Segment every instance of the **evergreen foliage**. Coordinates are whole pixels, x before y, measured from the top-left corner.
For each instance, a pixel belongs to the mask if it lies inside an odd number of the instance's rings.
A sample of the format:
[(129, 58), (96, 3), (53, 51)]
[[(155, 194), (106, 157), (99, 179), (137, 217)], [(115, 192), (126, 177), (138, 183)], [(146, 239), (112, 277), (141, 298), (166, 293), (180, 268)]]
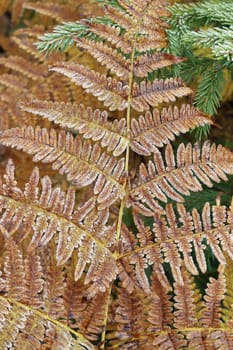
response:
[(178, 54), (186, 58), (186, 61), (178, 66), (174, 67), (174, 73), (178, 76), (182, 77), (187, 83), (193, 83), (196, 89), (194, 100), (195, 105), (205, 112), (211, 115), (215, 114), (223, 97), (224, 88), (231, 79), (231, 75), (233, 70), (233, 44), (232, 40), (233, 32), (233, 2), (229, 0), (224, 1), (220, 0), (212, 0), (208, 1), (201, 1), (194, 4), (175, 4), (168, 8), (172, 15), (168, 21), (171, 27), (168, 31), (169, 41), (169, 53)]

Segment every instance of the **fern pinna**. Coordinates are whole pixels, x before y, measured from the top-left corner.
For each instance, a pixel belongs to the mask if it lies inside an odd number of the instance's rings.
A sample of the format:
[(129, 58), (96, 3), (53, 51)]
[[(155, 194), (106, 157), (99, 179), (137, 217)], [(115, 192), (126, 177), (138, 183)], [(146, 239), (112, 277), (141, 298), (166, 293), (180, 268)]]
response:
[[(103, 103), (106, 110), (80, 104), (38, 100), (22, 100), (19, 105), (22, 110), (47, 119), (56, 124), (49, 129), (38, 126), (24, 126), (1, 131), (0, 144), (21, 150), (33, 156), (35, 162), (50, 163), (53, 169), (66, 177), (70, 185), (67, 189), (54, 185), (49, 176), (40, 177), (38, 168), (34, 168), (23, 190), (17, 183), (14, 173), (15, 167), (12, 160), (8, 161), (0, 189), (1, 215), (0, 223), (2, 254), (0, 309), (1, 317), (0, 349), (233, 349), (231, 272), (233, 253), (232, 233), (233, 225), (233, 204), (228, 208), (222, 205), (218, 197), (215, 207), (205, 203), (201, 213), (194, 209), (189, 213), (183, 204), (191, 192), (201, 191), (204, 185), (210, 188), (214, 182), (227, 181), (227, 174), (233, 174), (233, 154), (221, 146), (206, 142), (202, 144), (180, 143), (176, 149), (170, 144), (178, 135), (196, 127), (211, 123), (209, 117), (187, 103), (186, 97), (193, 92), (178, 78), (155, 80), (152, 73), (157, 69), (181, 62), (184, 60), (162, 52), (166, 44), (166, 24), (162, 18), (169, 15), (164, 1), (152, 0), (117, 0), (104, 6), (105, 16), (72, 24), (81, 31), (66, 42), (73, 43), (93, 57), (103, 66), (91, 67), (71, 61), (55, 64), (49, 69), (69, 78)], [(206, 287), (201, 292), (194, 276), (207, 271), (206, 252), (210, 248), (219, 265), (217, 275), (210, 278)], [(52, 34), (44, 37), (40, 46), (49, 51), (63, 40), (49, 42)], [(182, 103), (174, 105), (177, 98), (183, 98)]]

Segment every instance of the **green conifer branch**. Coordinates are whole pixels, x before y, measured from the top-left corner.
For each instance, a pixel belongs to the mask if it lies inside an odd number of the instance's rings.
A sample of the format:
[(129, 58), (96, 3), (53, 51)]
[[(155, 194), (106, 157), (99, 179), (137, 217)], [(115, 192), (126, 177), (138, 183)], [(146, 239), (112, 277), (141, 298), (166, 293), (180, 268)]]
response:
[(208, 1), (204, 1), (193, 4), (175, 4), (169, 7), (172, 16), (167, 20), (171, 27), (168, 31), (169, 41), (169, 46), (168, 51), (173, 54), (185, 57), (187, 61), (174, 67), (174, 74), (182, 78), (188, 83), (192, 83), (196, 92), (194, 102), (201, 110), (212, 115), (216, 113), (223, 96), (224, 87), (227, 81), (224, 77), (229, 76), (232, 70), (233, 58), (233, 20), (232, 16), (233, 10), (233, 4), (232, 0), (220, 1), (222, 0), (212, 0)]

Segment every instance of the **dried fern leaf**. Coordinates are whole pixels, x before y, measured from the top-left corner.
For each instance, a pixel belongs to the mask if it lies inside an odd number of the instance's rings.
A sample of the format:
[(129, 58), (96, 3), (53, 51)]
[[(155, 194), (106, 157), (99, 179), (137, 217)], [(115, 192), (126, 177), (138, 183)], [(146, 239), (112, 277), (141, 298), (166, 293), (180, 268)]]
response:
[(11, 37), (12, 41), (17, 44), (18, 47), (23, 50), (30, 55), (35, 58), (39, 60), (44, 58), (43, 57), (42, 55), (36, 48), (35, 43), (35, 39), (33, 38), (28, 37), (24, 36), (17, 36), (15, 35)]
[(89, 40), (84, 38), (77, 38), (75, 41), (78, 47), (80, 47), (84, 49), (95, 58), (103, 65), (104, 65), (120, 78), (125, 78), (127, 79), (130, 72), (130, 61), (123, 56), (115, 50), (108, 46), (102, 42), (97, 42), (93, 40)]
[[(0, 230), (5, 240), (5, 247), (3, 275), (3, 280), (2, 278), (4, 288), (4, 292), (11, 298), (19, 301), (23, 298), (25, 291), (26, 287), (25, 282), (25, 274), (23, 260), (22, 252), (21, 251), (13, 239), (8, 232), (1, 223)], [(14, 215), (12, 211), (7, 214), (10, 215)], [(23, 283), (19, 283), (18, 281), (23, 281)]]
[(105, 8), (105, 16), (112, 20), (114, 22), (119, 26), (127, 30), (129, 30), (133, 28), (137, 28), (137, 20), (135, 17), (128, 14), (123, 11), (113, 7), (109, 5), (105, 5), (104, 10)]
[(13, 90), (20, 92), (26, 87), (28, 82), (27, 79), (24, 78), (18, 75), (10, 74), (4, 74), (0, 75), (0, 84), (5, 86)]
[(68, 350), (81, 350), (85, 349), (90, 350), (94, 350), (95, 348), (92, 344), (79, 333), (75, 332), (60, 322), (50, 319), (47, 315), (29, 308), (24, 305), (0, 296), (0, 306), (1, 322), (0, 329), (1, 333), (0, 344), (1, 349), (6, 350), (13, 346), (17, 349), (40, 349), (43, 344), (48, 346), (47, 339), (48, 332), (50, 335), (50, 342), (49, 346), (55, 350), (61, 349)]
[[(145, 270), (149, 265), (153, 265), (153, 269), (157, 275), (163, 288), (170, 291), (170, 285), (165, 273), (163, 265), (163, 258), (159, 247), (152, 244), (153, 242), (153, 236), (150, 230), (144, 225), (142, 220), (140, 220), (138, 216), (134, 215), (134, 222), (137, 228), (138, 232), (137, 236), (138, 238), (138, 242), (135, 238), (135, 235), (125, 228), (122, 231), (122, 237), (123, 249), (121, 253), (122, 259), (120, 258), (117, 263), (118, 265), (118, 271), (119, 277), (127, 291), (131, 293), (137, 284), (139, 286), (147, 293), (151, 292), (148, 279), (146, 275)], [(141, 248), (145, 246), (145, 252), (142, 248), (138, 253), (136, 248), (139, 244)], [(146, 250), (148, 246), (152, 246), (150, 250)], [(131, 266), (134, 266), (133, 273), (132, 272)]]
[[(76, 265), (75, 276), (76, 280), (80, 278), (87, 264), (89, 265), (85, 279), (85, 283), (94, 283), (89, 292), (93, 296), (99, 289), (102, 293), (106, 290), (107, 286), (115, 277), (116, 272), (115, 259), (109, 248), (113, 242), (113, 235), (115, 231), (115, 226), (110, 226), (106, 225), (108, 218), (108, 211), (98, 211), (98, 214), (93, 212), (95, 205), (95, 199), (88, 200), (83, 206), (76, 209), (74, 208), (75, 200), (74, 188), (70, 188), (66, 194), (58, 188), (52, 188), (51, 180), (47, 176), (42, 179), (42, 190), (38, 193), (39, 172), (35, 167), (23, 193), (17, 186), (14, 176), (14, 167), (11, 161), (7, 166), (6, 173), (4, 177), (5, 181), (2, 185), (0, 193), (0, 201), (2, 210), (0, 222), (4, 235), (8, 229), (10, 237), (14, 236), (20, 242), (31, 236), (31, 240), (28, 246), (28, 253), (32, 252), (36, 248), (42, 246), (46, 246), (54, 236), (57, 236), (57, 244), (56, 257), (58, 264), (62, 265), (69, 259), (72, 254), (74, 249), (77, 249), (78, 255), (78, 260)], [(10, 253), (14, 247), (14, 251), (11, 255), (12, 264), (16, 263), (14, 259), (20, 260), (20, 253), (12, 238), (9, 238), (12, 246)], [(19, 260), (17, 264), (19, 270), (22, 265)], [(11, 275), (9, 281), (14, 281)], [(102, 275), (102, 269), (106, 269)], [(17, 287), (17, 282), (13, 285)], [(8, 270), (7, 264), (6, 274)], [(14, 273), (18, 273), (16, 269)]]
[(83, 87), (87, 92), (92, 94), (97, 97), (100, 101), (104, 101), (104, 105), (108, 107), (110, 111), (119, 110), (123, 110), (127, 108), (127, 103), (128, 93), (129, 87), (122, 82), (112, 78), (101, 74), (82, 65), (71, 63), (61, 63), (56, 66), (50, 69), (51, 70), (65, 75), (69, 77), (76, 84)]
[(227, 180), (226, 174), (233, 174), (233, 156), (231, 152), (220, 145), (217, 148), (215, 144), (211, 145), (207, 140), (202, 147), (197, 142), (192, 148), (191, 144), (184, 145), (180, 144), (177, 151), (176, 160), (171, 144), (167, 145), (165, 153), (166, 163), (163, 161), (161, 153), (157, 150), (154, 154), (154, 161), (149, 161), (147, 167), (142, 163), (139, 171), (139, 183), (131, 192), (131, 198), (136, 205), (139, 200), (141, 205), (142, 214), (146, 215), (146, 212), (151, 215), (158, 209), (157, 199), (164, 202), (169, 198), (178, 202), (184, 202), (184, 196), (189, 195), (190, 191), (198, 191), (202, 189), (202, 183), (209, 187), (212, 187), (212, 182), (218, 182)]
[[(155, 22), (155, 25), (158, 25), (157, 20), (157, 19), (161, 20), (161, 17), (165, 17), (170, 16), (170, 12), (166, 9), (167, 2), (163, 0), (151, 0), (147, 1), (137, 0), (132, 0), (130, 6), (127, 1), (123, 0), (119, 0), (119, 4), (126, 10), (138, 19), (143, 15), (144, 13), (143, 22), (148, 23), (146, 24)], [(166, 23), (163, 24), (166, 25)]]
[(158, 52), (157, 53), (139, 56), (136, 60), (134, 64), (134, 72), (135, 76), (139, 77), (144, 78), (150, 73), (154, 71), (170, 65), (176, 64), (184, 61), (184, 59), (166, 53), (162, 53)]
[[(197, 307), (201, 307), (200, 301), (201, 295), (200, 297), (200, 292), (196, 288), (193, 278), (188, 274), (184, 267), (182, 269), (183, 285), (176, 283), (174, 285), (175, 298), (174, 296), (175, 303), (175, 307), (176, 311), (174, 313), (175, 320), (174, 324), (175, 328), (193, 328), (198, 326), (197, 311)], [(198, 294), (198, 299), (196, 298)]]
[[(127, 266), (127, 264), (135, 266), (135, 271), (140, 270), (142, 276), (145, 269), (152, 265), (154, 272), (165, 290), (169, 290), (169, 284), (162, 264), (165, 262), (169, 264), (175, 281), (182, 286), (184, 285), (182, 267), (184, 263), (186, 268), (192, 275), (199, 275), (198, 266), (203, 274), (207, 269), (205, 253), (208, 244), (211, 249), (213, 254), (222, 265), (226, 265), (225, 254), (228, 254), (233, 260), (233, 245), (231, 235), (233, 222), (232, 217), (232, 208), (227, 208), (224, 206), (213, 206), (211, 209), (208, 203), (204, 207), (201, 215), (194, 208), (190, 214), (181, 203), (177, 205), (178, 216), (176, 214), (171, 204), (166, 205), (166, 214), (162, 215), (154, 213), (154, 221), (152, 230), (144, 224), (137, 213), (133, 215), (135, 224), (138, 231), (136, 240), (133, 234), (132, 236), (123, 231), (123, 249), (119, 257), (119, 261), (122, 265), (121, 270), (121, 275), (123, 276), (122, 267), (125, 266), (124, 270), (126, 274), (130, 270)], [(221, 221), (215, 219), (219, 212), (222, 212)], [(137, 276), (139, 284), (146, 290), (146, 287)], [(193, 260), (194, 252), (197, 262)], [(144, 266), (140, 262), (144, 260)], [(127, 283), (126, 277), (124, 282)]]
[(90, 302), (85, 308), (82, 319), (79, 314), (80, 323), (79, 326), (79, 330), (83, 335), (84, 337), (93, 342), (96, 342), (103, 331), (103, 325), (105, 321), (106, 307), (108, 307), (108, 303), (110, 302), (109, 297), (109, 293), (108, 291), (105, 293), (97, 294), (95, 298), (93, 298)]
[(35, 309), (39, 309), (43, 304), (44, 303), (40, 300), (39, 293), (42, 291), (44, 284), (42, 268), (40, 256), (35, 253), (36, 252), (32, 250), (27, 253), (24, 263), (25, 267), (25, 276), (26, 286), (24, 296), (23, 303), (32, 307)]
[(40, 36), (44, 34), (45, 30), (45, 26), (38, 24), (33, 25), (35, 26), (22, 28), (17, 29), (14, 33), (14, 36), (27, 36), (27, 37), (36, 39)]
[(105, 111), (102, 112), (97, 109), (93, 111), (91, 107), (86, 108), (82, 105), (72, 104), (68, 103), (66, 104), (62, 102), (60, 103), (55, 102), (55, 103), (37, 100), (29, 102), (22, 102), (20, 105), (23, 110), (46, 118), (63, 127), (75, 130), (82, 134), (85, 139), (91, 139), (94, 141), (100, 141), (101, 147), (107, 147), (107, 152), (113, 152), (113, 156), (118, 156), (124, 152), (129, 142), (124, 135), (126, 130), (125, 123), (125, 119), (121, 119), (120, 121), (115, 120), (113, 123), (108, 121), (108, 113)]
[(73, 8), (72, 10), (70, 6), (59, 5), (61, 4), (55, 3), (50, 2), (52, 3), (46, 2), (48, 3), (34, 2), (27, 2), (23, 4), (23, 9), (33, 10), (43, 15), (48, 16), (54, 19), (55, 19), (59, 22), (60, 22), (72, 20), (78, 19), (77, 18), (74, 13)]
[(225, 289), (226, 281), (223, 273), (219, 273), (218, 279), (210, 278), (210, 282), (207, 285), (206, 294), (204, 297), (205, 303), (204, 307), (202, 311), (201, 321), (204, 327), (211, 327), (216, 328), (220, 326), (221, 324), (221, 303), (224, 298)]
[(180, 133), (184, 133), (195, 127), (209, 124), (213, 124), (209, 117), (199, 110), (189, 105), (182, 105), (180, 109), (175, 106), (172, 110), (172, 107), (167, 108), (163, 108), (161, 112), (157, 109), (154, 109), (152, 114), (149, 110), (146, 112), (145, 116), (140, 115), (138, 119), (132, 119), (131, 124), (132, 141), (130, 145), (132, 150), (137, 153), (143, 155), (148, 156), (156, 150), (156, 147), (160, 147), (174, 140)]
[(0, 142), (6, 146), (10, 146), (19, 150), (22, 150), (34, 156), (32, 160), (36, 162), (41, 161), (44, 163), (52, 163), (52, 168), (58, 170), (60, 174), (66, 174), (68, 181), (72, 182), (76, 187), (80, 188), (92, 184), (95, 180), (94, 193), (97, 197), (97, 202), (104, 207), (108, 207), (119, 198), (121, 198), (124, 194), (123, 186), (119, 182), (124, 170), (124, 158), (119, 160), (113, 156), (108, 155), (106, 152), (102, 153), (102, 148), (97, 144), (93, 146), (86, 141), (82, 142), (79, 137), (73, 137), (71, 133), (62, 131), (57, 134), (53, 128), (48, 133), (47, 129), (37, 127), (34, 129), (31, 127), (10, 129), (2, 133), (0, 137)]
[[(107, 336), (110, 341), (110, 348), (123, 349), (142, 349), (145, 342), (146, 329), (149, 324), (147, 320), (147, 313), (149, 306), (149, 301), (142, 292), (142, 290), (136, 290), (131, 294), (122, 288), (116, 289), (117, 297), (114, 303), (114, 312), (112, 316), (112, 323), (109, 334)], [(147, 343), (151, 340), (147, 338)], [(147, 347), (144, 348), (149, 349)]]
[(149, 332), (154, 332), (159, 329), (160, 330), (164, 330), (169, 328), (169, 324), (172, 324), (173, 320), (172, 307), (171, 296), (167, 292), (167, 291), (160, 282), (160, 279), (156, 276), (156, 272), (153, 272), (152, 279), (152, 291), (149, 297), (150, 301), (150, 305), (148, 314), (149, 314), (148, 320), (150, 324), (150, 326), (148, 329)]
[(120, 48), (122, 52), (128, 54), (132, 52), (133, 48), (133, 44), (131, 39), (129, 35), (127, 35), (127, 32), (120, 35), (120, 31), (121, 31), (120, 27), (116, 26), (112, 26), (107, 24), (100, 23), (96, 23), (93, 21), (89, 21), (91, 22), (85, 22), (86, 26), (87, 26), (91, 33), (93, 33), (97, 35), (103, 40), (105, 40), (114, 45), (119, 49)]
[(0, 65), (3, 65), (8, 68), (16, 71), (29, 78), (33, 80), (40, 80), (45, 77), (47, 76), (47, 70), (41, 65), (34, 63), (31, 62), (21, 57), (17, 56), (11, 56), (6, 58), (4, 57), (0, 57)]
[[(42, 293), (42, 298), (45, 304), (43, 309), (46, 310), (47, 315), (54, 320), (58, 320), (65, 319), (65, 307), (63, 298), (65, 286), (65, 270), (63, 266), (57, 266), (56, 263), (55, 250), (53, 245), (48, 246), (43, 248), (47, 254), (48, 255), (43, 257), (43, 271), (44, 283)], [(74, 280), (74, 274), (73, 277)]]
[(135, 81), (133, 85), (132, 98), (132, 106), (136, 111), (141, 112), (150, 108), (150, 106), (154, 107), (161, 103), (168, 102), (174, 102), (177, 97), (181, 97), (186, 96), (192, 93), (192, 91), (188, 86), (187, 88), (180, 78), (169, 78), (171, 79), (161, 80), (156, 79), (152, 82), (146, 81), (142, 81), (139, 85)]

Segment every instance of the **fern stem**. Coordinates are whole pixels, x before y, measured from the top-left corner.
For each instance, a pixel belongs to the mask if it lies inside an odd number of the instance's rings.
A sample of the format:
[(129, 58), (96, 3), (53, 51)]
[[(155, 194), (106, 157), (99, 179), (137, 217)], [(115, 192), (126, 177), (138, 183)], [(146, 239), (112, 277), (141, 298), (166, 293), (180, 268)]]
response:
[(104, 323), (103, 321), (104, 328), (101, 335), (101, 344), (100, 349), (103, 350), (105, 349), (105, 345), (106, 331), (107, 324), (108, 318), (109, 308), (111, 295), (112, 287), (112, 282), (108, 290), (108, 302), (106, 306), (105, 312)]
[[(146, 7), (142, 15), (135, 32), (133, 40), (133, 47), (130, 62), (129, 85), (128, 106), (127, 104), (126, 122), (127, 138), (130, 139), (130, 133), (131, 111), (132, 92), (133, 80), (133, 73), (135, 54), (138, 34), (139, 34), (141, 23), (144, 15), (147, 11), (150, 5), (153, 0), (146, 6)], [(114, 254), (117, 260), (118, 254), (118, 243), (120, 239), (121, 229), (123, 218), (124, 209), (127, 195), (128, 178), (129, 166), (130, 142), (129, 142), (126, 149), (125, 168), (125, 178), (124, 182), (123, 187), (125, 193), (123, 198), (121, 199), (121, 203), (119, 213), (116, 232), (116, 250)], [(108, 311), (110, 303), (112, 284), (109, 288), (109, 302), (107, 303), (104, 322), (104, 329), (101, 335), (101, 345), (100, 349), (103, 350), (105, 349), (106, 325), (107, 325)]]

